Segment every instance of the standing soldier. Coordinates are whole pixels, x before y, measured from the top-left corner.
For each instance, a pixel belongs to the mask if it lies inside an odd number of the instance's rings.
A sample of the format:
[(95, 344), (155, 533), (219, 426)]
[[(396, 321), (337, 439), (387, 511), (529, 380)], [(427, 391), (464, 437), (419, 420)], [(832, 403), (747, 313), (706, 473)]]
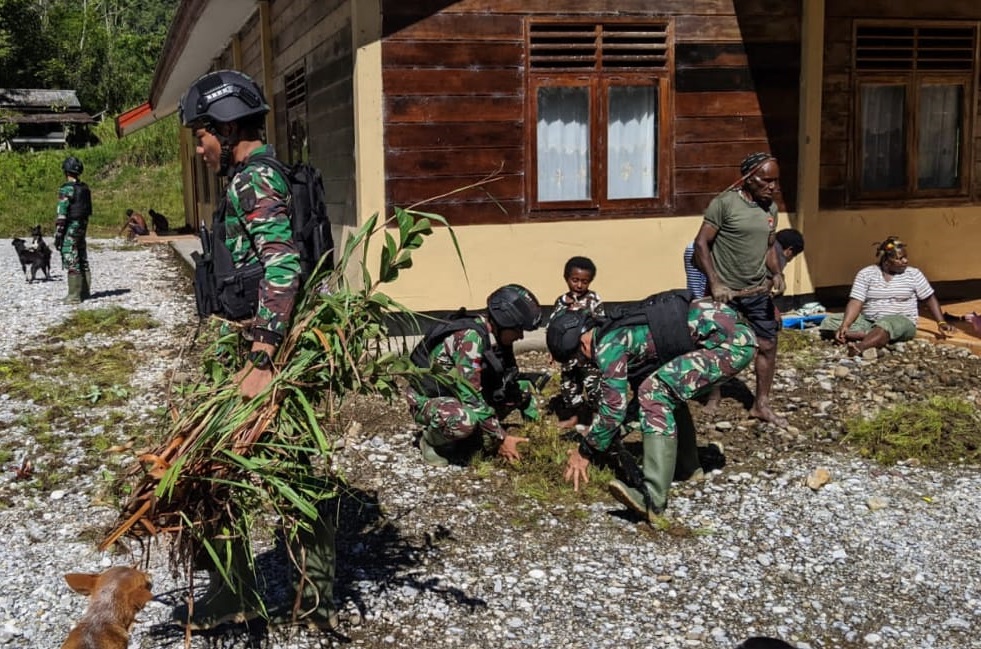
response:
[[(423, 427), (420, 443), (423, 460), (431, 466), (446, 466), (451, 448), (479, 431), (483, 433), (486, 446), (496, 446), (498, 455), (510, 462), (521, 458), (516, 446), (528, 439), (507, 434), (501, 423), (507, 413), (517, 408), (527, 417), (534, 419), (538, 416), (529, 381), (520, 381), (513, 349), (514, 342), (523, 338), (524, 332), (536, 330), (541, 320), (540, 306), (533, 294), (521, 285), (509, 284), (496, 290), (488, 297), (486, 314), (467, 314), (462, 311), (454, 318), (434, 325), (411, 353), (411, 361), (418, 367), (431, 369), (431, 375), (415, 381), (407, 391), (407, 398), (414, 420)], [(494, 336), (497, 345), (492, 345), (490, 334)]]
[[(676, 410), (685, 406), (686, 401), (709, 391), (714, 386), (736, 375), (750, 363), (755, 352), (756, 338), (731, 307), (704, 300), (692, 302), (685, 310), (674, 309), (668, 317), (663, 306), (652, 317), (659, 322), (656, 332), (649, 323), (618, 325), (615, 319), (601, 325), (583, 312), (567, 312), (551, 320), (546, 335), (546, 342), (553, 357), (560, 362), (576, 357), (596, 365), (602, 374), (599, 407), (590, 427), (580, 438), (579, 446), (570, 450), (564, 477), (578, 490), (579, 482), (588, 482), (588, 469), (592, 457), (609, 449), (626, 416), (632, 382), (640, 408), (640, 428), (643, 440), (642, 478), (633, 482), (613, 479), (609, 484), (611, 495), (630, 509), (650, 520), (665, 509), (678, 455), (678, 422)], [(672, 357), (671, 349), (681, 352), (687, 350)]]
[[(199, 77), (181, 99), (179, 109), (183, 126), (191, 128), (197, 143), (196, 151), (211, 170), (231, 180), (212, 220), (217, 236), (230, 255), (236, 278), (243, 281), (225, 281), (226, 286), (251, 286), (252, 294), (239, 296), (238, 315), (224, 314), (233, 319), (251, 318), (241, 335), (248, 354), (234, 379), (245, 399), (255, 397), (271, 383), (274, 371), (272, 359), (290, 323), (300, 283), (301, 264), (287, 208), (290, 187), (268, 160), (275, 156), (272, 146), (264, 143), (262, 133), (269, 106), (255, 80), (238, 71), (221, 70)], [(211, 571), (208, 591), (194, 603), (191, 619), (185, 606), (176, 608), (173, 618), (193, 629), (210, 629), (227, 622), (242, 622), (258, 616), (262, 607), (252, 566), (241, 545), (235, 544), (230, 561), (232, 586), (215, 570)], [(302, 590), (300, 606), (305, 613), (304, 623), (329, 628), (337, 623), (333, 604), (334, 538), (330, 520), (322, 513), (309, 529), (300, 529), (290, 553), (303, 563), (305, 578), (295, 573), (293, 587)], [(219, 301), (225, 310), (232, 302)]]
[(83, 163), (73, 155), (64, 160), (62, 167), (66, 180), (60, 188), (56, 215), (54, 244), (61, 254), (63, 269), (67, 271), (68, 294), (64, 302), (70, 304), (76, 304), (90, 297), (90, 274), (85, 237), (89, 218), (92, 213), (91, 193), (89, 187), (79, 179), (83, 169)]

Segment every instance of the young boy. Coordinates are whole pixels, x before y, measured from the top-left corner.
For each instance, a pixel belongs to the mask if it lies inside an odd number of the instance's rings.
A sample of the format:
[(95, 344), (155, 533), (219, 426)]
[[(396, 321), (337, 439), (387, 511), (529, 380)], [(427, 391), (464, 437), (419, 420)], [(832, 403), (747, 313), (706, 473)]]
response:
[[(602, 301), (598, 294), (589, 288), (596, 274), (596, 266), (588, 257), (574, 256), (566, 262), (563, 276), (570, 290), (558, 297), (552, 310), (551, 319), (566, 311), (584, 311), (596, 317), (604, 317), (605, 313)], [(581, 366), (575, 358), (562, 364), (560, 389), (562, 405), (559, 415), (562, 420), (559, 426), (570, 427), (579, 423), (577, 413), (585, 409), (591, 411), (588, 404), (594, 400), (593, 392), (598, 384), (598, 377), (593, 369)]]

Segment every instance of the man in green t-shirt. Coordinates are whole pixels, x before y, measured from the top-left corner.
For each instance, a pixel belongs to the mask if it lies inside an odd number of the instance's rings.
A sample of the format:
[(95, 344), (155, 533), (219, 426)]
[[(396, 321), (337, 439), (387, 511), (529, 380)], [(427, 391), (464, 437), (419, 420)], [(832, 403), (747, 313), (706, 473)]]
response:
[[(713, 199), (705, 213), (703, 222), (695, 240), (694, 263), (708, 278), (709, 293), (715, 301), (730, 304), (743, 314), (753, 327), (758, 339), (758, 352), (755, 359), (756, 397), (749, 415), (782, 427), (788, 422), (772, 410), (768, 399), (775, 368), (778, 325), (771, 292), (766, 289), (767, 282), (772, 282), (772, 294), (781, 294), (786, 287), (774, 246), (777, 208), (773, 201), (773, 194), (779, 181), (778, 161), (769, 153), (754, 153), (744, 159), (740, 167), (741, 179)], [(739, 293), (756, 293), (739, 297)]]

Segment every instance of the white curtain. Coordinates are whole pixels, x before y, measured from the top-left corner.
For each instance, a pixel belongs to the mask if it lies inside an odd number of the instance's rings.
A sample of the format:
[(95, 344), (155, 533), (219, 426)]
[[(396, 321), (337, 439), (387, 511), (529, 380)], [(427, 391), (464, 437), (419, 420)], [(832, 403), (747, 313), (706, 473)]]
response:
[(607, 170), (607, 193), (609, 199), (653, 198), (657, 195), (656, 156), (658, 101), (657, 88), (652, 86), (611, 86), (609, 90), (607, 140), (608, 151)]
[(923, 189), (957, 187), (959, 180), (961, 130), (962, 85), (947, 85), (923, 85), (920, 93), (919, 140), (917, 165), (918, 171), (918, 188)]
[(591, 197), (589, 134), (589, 90), (585, 87), (543, 87), (538, 89), (537, 160), (538, 198), (539, 202), (587, 200)]
[(902, 189), (906, 187), (905, 168), (905, 85), (878, 85), (868, 84), (862, 86), (861, 96), (862, 108), (862, 190)]

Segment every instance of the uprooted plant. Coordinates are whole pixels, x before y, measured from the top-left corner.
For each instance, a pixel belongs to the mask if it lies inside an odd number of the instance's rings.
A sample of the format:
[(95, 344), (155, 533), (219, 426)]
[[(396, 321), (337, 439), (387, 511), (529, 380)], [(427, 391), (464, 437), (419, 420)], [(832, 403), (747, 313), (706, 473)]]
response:
[[(432, 232), (433, 221), (447, 225), (441, 216), (397, 208), (393, 217), (380, 223), (377, 214), (347, 238), (335, 270), (318, 267), (307, 281), (298, 302), (291, 325), (273, 360), (278, 371), (271, 385), (257, 397), (243, 401), (231, 379), (234, 372), (234, 332), (219, 338), (206, 356), (204, 381), (186, 394), (163, 445), (139, 457), (127, 480), (136, 483), (121, 508), (120, 518), (100, 545), (105, 549), (125, 536), (139, 539), (164, 533), (172, 534), (171, 564), (189, 574), (203, 562), (228, 580), (236, 568), (232, 545), (242, 548), (251, 561), (256, 519), (274, 513), (286, 538), (291, 539), (318, 519), (318, 505), (336, 496), (343, 480), (331, 467), (333, 422), (344, 399), (352, 394), (376, 394), (390, 399), (398, 394), (397, 378), (418, 372), (400, 349), (390, 349), (388, 324), (395, 315), (412, 318), (416, 314), (379, 290), (412, 265), (412, 254)], [(369, 241), (383, 233), (377, 280), (368, 271)], [(448, 230), (462, 265), (462, 257), (452, 228)]]

